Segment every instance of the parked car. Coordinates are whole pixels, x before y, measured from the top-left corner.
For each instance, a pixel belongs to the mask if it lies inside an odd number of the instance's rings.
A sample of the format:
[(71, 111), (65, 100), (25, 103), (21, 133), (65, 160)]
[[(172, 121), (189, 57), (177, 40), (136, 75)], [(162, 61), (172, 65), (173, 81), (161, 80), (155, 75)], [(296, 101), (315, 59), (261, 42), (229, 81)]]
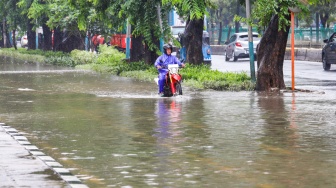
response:
[(323, 69), (327, 71), (328, 70), (330, 70), (331, 64), (336, 64), (336, 32), (335, 32), (330, 36), (331, 37), (322, 41), (325, 43), (325, 44), (322, 50), (322, 59)]
[(27, 35), (25, 35), (21, 37), (21, 47), (24, 47), (22, 48), (28, 47), (28, 40)]
[[(249, 48), (248, 33), (246, 32), (243, 32), (239, 33), (235, 33), (230, 37), (229, 41), (225, 43), (227, 46), (225, 52), (225, 57), (226, 61), (229, 61), (232, 57), (233, 59), (233, 61), (237, 61), (239, 57), (240, 58), (249, 58)], [(256, 56), (256, 48), (259, 43), (261, 39), (258, 33), (252, 33), (253, 39), (254, 56)]]

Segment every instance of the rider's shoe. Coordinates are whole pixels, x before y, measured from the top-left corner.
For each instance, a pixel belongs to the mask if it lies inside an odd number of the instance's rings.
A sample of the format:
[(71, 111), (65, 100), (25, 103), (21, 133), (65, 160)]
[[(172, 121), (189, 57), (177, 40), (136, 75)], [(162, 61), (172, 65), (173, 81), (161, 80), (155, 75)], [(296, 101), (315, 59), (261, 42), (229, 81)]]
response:
[(161, 97), (164, 97), (164, 93), (159, 93), (157, 94)]

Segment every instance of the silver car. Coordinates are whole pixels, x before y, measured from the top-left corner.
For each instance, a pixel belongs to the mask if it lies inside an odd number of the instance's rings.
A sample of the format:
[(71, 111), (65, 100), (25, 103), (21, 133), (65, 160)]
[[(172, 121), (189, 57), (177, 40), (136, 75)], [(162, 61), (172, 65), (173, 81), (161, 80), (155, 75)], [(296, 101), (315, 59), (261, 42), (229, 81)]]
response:
[[(239, 57), (240, 58), (249, 58), (249, 48), (248, 33), (246, 32), (242, 32), (240, 33), (235, 33), (230, 37), (229, 41), (225, 43), (227, 46), (225, 51), (226, 61), (229, 61), (232, 57), (233, 59), (233, 61), (237, 61)], [(253, 40), (254, 56), (256, 56), (256, 48), (259, 43), (261, 38), (260, 38), (258, 33), (253, 33)]]

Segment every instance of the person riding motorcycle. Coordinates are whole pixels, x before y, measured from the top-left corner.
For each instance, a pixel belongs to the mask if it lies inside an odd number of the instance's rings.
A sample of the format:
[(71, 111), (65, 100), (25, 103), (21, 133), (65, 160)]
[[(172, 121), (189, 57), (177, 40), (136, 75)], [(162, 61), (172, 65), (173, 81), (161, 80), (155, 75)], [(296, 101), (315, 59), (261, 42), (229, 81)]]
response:
[(176, 57), (172, 55), (171, 54), (173, 50), (173, 46), (169, 44), (165, 44), (163, 47), (164, 54), (163, 54), (157, 58), (154, 65), (157, 69), (159, 74), (158, 77), (159, 96), (163, 96), (164, 87), (166, 80), (166, 75), (168, 72), (168, 64), (177, 64), (182, 67), (186, 66), (185, 65), (185, 64), (180, 62), (177, 57)]

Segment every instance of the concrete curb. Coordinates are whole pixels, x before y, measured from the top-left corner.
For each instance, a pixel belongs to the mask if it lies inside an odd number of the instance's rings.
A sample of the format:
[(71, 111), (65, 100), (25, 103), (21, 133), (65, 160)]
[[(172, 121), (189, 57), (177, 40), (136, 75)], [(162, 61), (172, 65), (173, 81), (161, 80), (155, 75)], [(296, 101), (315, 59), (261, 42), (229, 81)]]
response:
[(48, 156), (45, 154), (35, 146), (30, 143), (26, 137), (15, 129), (9, 126), (4, 123), (0, 123), (1, 128), (3, 128), (7, 134), (8, 134), (13, 138), (32, 155), (36, 157), (35, 158), (40, 160), (46, 164), (51, 169), (62, 179), (66, 182), (67, 182), (70, 187), (75, 188), (88, 188), (88, 186), (87, 186), (80, 181), (76, 176), (72, 175), (70, 171), (64, 167), (54, 159), (52, 157)]
[[(308, 61), (321, 62), (322, 60), (322, 49), (310, 48), (295, 48), (295, 52), (294, 52), (296, 61), (297, 60), (301, 60)], [(211, 45), (212, 55), (224, 55), (226, 46), (224, 45)], [(286, 48), (285, 59), (286, 60), (290, 60), (291, 58), (291, 48)]]

